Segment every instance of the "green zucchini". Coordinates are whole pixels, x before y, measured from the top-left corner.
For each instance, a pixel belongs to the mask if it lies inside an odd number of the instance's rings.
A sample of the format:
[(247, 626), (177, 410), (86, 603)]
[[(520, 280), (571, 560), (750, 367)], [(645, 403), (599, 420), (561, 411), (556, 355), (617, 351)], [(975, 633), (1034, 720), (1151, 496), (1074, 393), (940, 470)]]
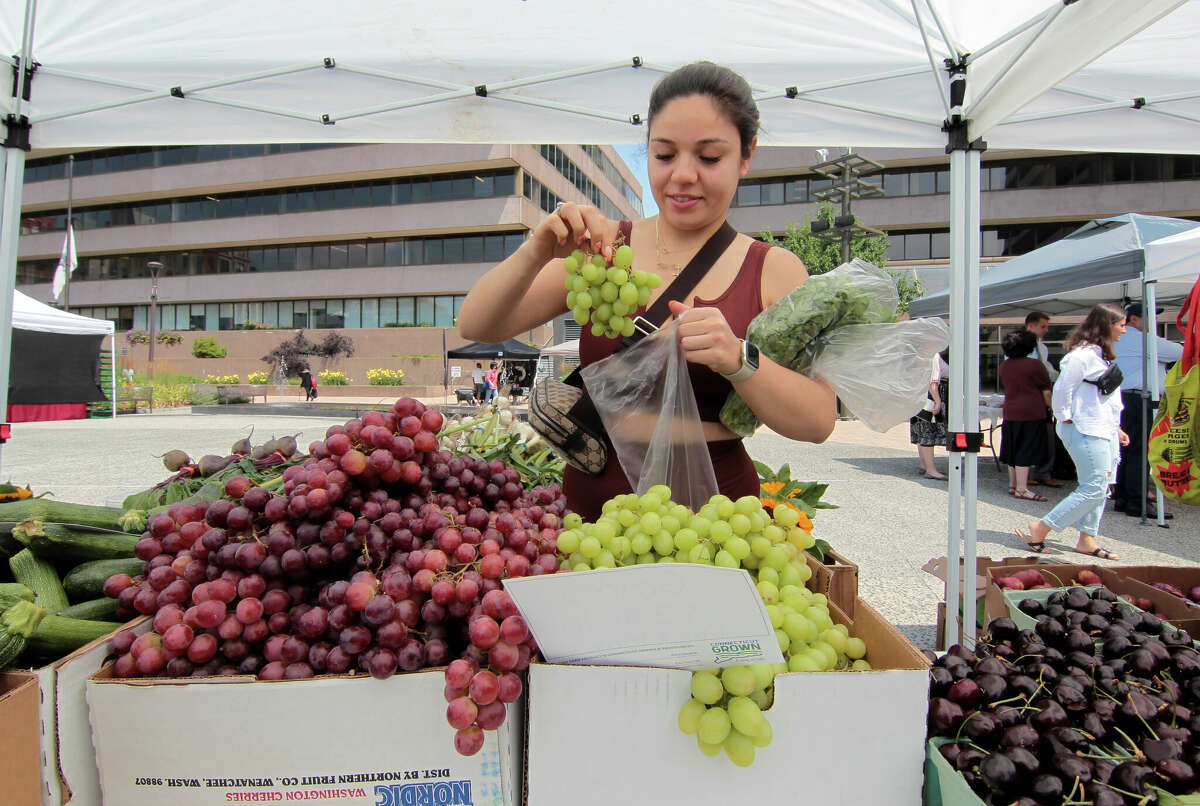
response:
[(70, 602), (82, 602), (103, 596), (104, 585), (108, 578), (116, 574), (129, 574), (132, 578), (143, 574), (145, 563), (140, 559), (126, 559), (96, 560), (82, 563), (69, 570), (61, 581)]
[(33, 591), (25, 585), (17, 582), (11, 583), (0, 583), (0, 597), (10, 597), (30, 601), (34, 601), (35, 596)]
[(25, 544), (38, 556), (54, 562), (79, 563), (92, 560), (111, 559), (127, 559), (133, 557), (134, 548), (139, 540), (137, 536), (125, 533), (93, 532), (74, 529), (59, 523), (28, 520), (17, 525), (12, 532), (15, 538)]
[(26, 642), (26, 651), (36, 656), (46, 658), (61, 658), (73, 652), (80, 647), (113, 632), (122, 625), (116, 622), (94, 621), (50, 615), (46, 615), (37, 626)]
[(15, 580), (25, 585), (34, 591), (36, 604), (50, 613), (56, 613), (68, 607), (69, 603), (66, 593), (52, 563), (35, 555), (27, 548), (9, 558), (9, 566)]
[(46, 611), (31, 602), (19, 600), (14, 604), (6, 608), (0, 616), (0, 669), (10, 666), (25, 649), (29, 638), (44, 619)]
[(118, 618), (118, 599), (107, 597), (101, 597), (73, 605), (64, 610), (58, 615), (62, 617), (95, 621), (110, 621)]
[(20, 522), (31, 519), (61, 523), (95, 527), (121, 531), (120, 519), (123, 513), (121, 508), (86, 505), (54, 501), (41, 498), (35, 499), (29, 498), (17, 501), (0, 503), (0, 522)]

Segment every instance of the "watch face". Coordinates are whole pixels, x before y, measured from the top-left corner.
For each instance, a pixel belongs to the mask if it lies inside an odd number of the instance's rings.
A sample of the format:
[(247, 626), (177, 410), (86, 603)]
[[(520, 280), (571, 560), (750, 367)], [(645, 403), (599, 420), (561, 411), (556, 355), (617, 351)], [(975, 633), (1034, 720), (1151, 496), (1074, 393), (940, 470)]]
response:
[(759, 351), (757, 347), (748, 341), (745, 341), (744, 356), (745, 363), (757, 369), (759, 365)]

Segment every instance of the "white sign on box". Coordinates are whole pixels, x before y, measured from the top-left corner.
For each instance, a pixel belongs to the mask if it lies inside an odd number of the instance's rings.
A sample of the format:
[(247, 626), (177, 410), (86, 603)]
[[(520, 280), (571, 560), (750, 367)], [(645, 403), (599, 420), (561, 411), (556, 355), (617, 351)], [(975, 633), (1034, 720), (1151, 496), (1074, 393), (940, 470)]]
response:
[(503, 584), (527, 622), (544, 659), (549, 663), (639, 666), (694, 670), (721, 666), (784, 662), (763, 601), (747, 571), (696, 564), (668, 563), (504, 579)]

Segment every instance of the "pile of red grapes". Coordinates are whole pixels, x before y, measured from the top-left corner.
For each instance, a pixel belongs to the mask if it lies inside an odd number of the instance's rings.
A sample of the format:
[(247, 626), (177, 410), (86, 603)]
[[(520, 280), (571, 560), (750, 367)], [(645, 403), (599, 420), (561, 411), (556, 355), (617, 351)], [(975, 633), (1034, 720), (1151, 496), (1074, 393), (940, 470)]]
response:
[(1034, 629), (1020, 630), (1011, 618), (994, 619), (973, 653), (957, 644), (931, 668), (929, 736), (950, 738), (939, 750), (987, 804), (1123, 806), (1155, 802), (1159, 790), (1180, 795), (1200, 791), (1200, 659), (1187, 632), (1171, 628), (1155, 616), (1124, 606), (1112, 592), (1102, 587), (1091, 592), (1079, 587), (1053, 593), (1045, 603), (1032, 598), (1021, 602), (1020, 610), (1038, 620)]
[(153, 630), (136, 637), (128, 630), (112, 638), (116, 678), (254, 675), (263, 680), (298, 679), (324, 674), (369, 674), (382, 680), (397, 672), (446, 666), (447, 715), (458, 751), (468, 756), (482, 748), (484, 733), (502, 724), (506, 705), (521, 696), (521, 677), (537, 646), (500, 579), (557, 572), (556, 544), (565, 505), (559, 484), (524, 490), (517, 470), (498, 460), (475, 460), (438, 448), (441, 413), (407, 397), (383, 411), (328, 428), (325, 439), (311, 443), (307, 460), (284, 470), (281, 495), (239, 476), (226, 482), (226, 498), (208, 503), (179, 503), (150, 519), (135, 552), (146, 564), (142, 576), (115, 575), (106, 582), (105, 593), (118, 599), (122, 615), (153, 615)]

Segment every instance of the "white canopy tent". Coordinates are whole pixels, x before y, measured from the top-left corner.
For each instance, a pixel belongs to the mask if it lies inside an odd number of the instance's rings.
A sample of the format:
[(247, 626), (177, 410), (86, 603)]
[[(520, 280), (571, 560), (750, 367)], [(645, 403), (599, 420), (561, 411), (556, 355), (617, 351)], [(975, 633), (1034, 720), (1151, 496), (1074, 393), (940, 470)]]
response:
[[(110, 378), (98, 378), (100, 386), (110, 383), (112, 389), (116, 389), (116, 350), (115, 327), (112, 322), (85, 317), (55, 308), (40, 302), (14, 289), (12, 293), (12, 329), (30, 331), (40, 334), (60, 334), (68, 336), (110, 336), (111, 363)], [(10, 380), (6, 372), (4, 388), (5, 412), (7, 408)], [(11, 371), (17, 372), (17, 378), (12, 379), (12, 384), (28, 381), (18, 368)], [(36, 358), (34, 363), (54, 362), (54, 355)], [(72, 343), (81, 341), (94, 347), (95, 341), (72, 339)], [(112, 416), (117, 416), (115, 403), (111, 408)], [(11, 336), (11, 330), (6, 332)]]
[(19, 291), (13, 290), (12, 327), (27, 330), (68, 334), (93, 334), (112, 335), (115, 331), (115, 325), (110, 321), (81, 316), (41, 303)]
[[(159, 5), (123, 0), (0, 0), (0, 38), (18, 69), (33, 66), (28, 89), (0, 104), (9, 115), (0, 228), (0, 263), (12, 288), (25, 147), (56, 148), (144, 144), (294, 142), (471, 142), (642, 143), (648, 93), (663, 72), (696, 59), (710, 59), (743, 73), (755, 89), (763, 118), (760, 142), (771, 145), (941, 147), (951, 150), (952, 323), (951, 431), (977, 421), (979, 158), (984, 136), (992, 147), (1187, 153), (1200, 141), (1200, 64), (1193, 52), (1200, 35), (1200, 0), (842, 0), (724, 0), (687, 6), (626, 0), (508, 2), (372, 0), (335, 4), (298, 0), (179, 0)], [(954, 453), (947, 552), (974, 567), (976, 453)], [(947, 600), (959, 597), (959, 577), (948, 574)], [(0, 322), (9, 321), (8, 294), (0, 287)], [(8, 348), (0, 335), (0, 376), (7, 372)], [(955, 607), (949, 608), (948, 629), (956, 632)], [(964, 606), (969, 634), (976, 610)]]

